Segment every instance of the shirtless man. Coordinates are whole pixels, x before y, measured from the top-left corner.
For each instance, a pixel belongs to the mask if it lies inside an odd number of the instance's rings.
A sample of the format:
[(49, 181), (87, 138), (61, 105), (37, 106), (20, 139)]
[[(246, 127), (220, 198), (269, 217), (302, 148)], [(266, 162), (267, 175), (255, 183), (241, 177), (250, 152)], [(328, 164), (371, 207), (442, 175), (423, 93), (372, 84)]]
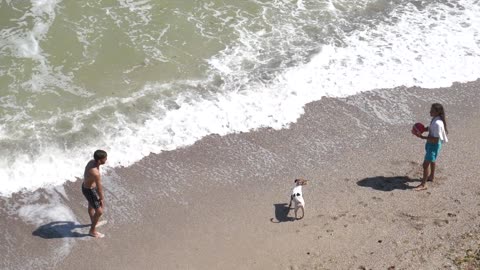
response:
[(103, 213), (104, 203), (104, 195), (102, 186), (101, 182), (100, 171), (100, 165), (104, 165), (107, 160), (107, 153), (103, 150), (96, 150), (94, 153), (94, 159), (89, 161), (85, 168), (84, 176), (84, 180), (82, 184), (82, 192), (88, 202), (88, 213), (90, 217), (91, 221), (91, 227), (89, 233), (90, 236), (97, 238), (103, 238), (104, 234), (96, 231), (96, 226), (100, 218)]

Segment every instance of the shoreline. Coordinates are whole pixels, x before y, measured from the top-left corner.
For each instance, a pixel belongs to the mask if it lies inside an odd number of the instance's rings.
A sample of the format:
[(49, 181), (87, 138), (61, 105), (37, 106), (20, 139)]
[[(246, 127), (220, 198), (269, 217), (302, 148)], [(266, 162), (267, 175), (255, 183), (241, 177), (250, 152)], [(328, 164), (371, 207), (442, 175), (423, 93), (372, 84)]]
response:
[[(469, 241), (458, 241), (472, 231), (472, 224), (480, 224), (476, 200), (480, 190), (475, 178), (475, 161), (479, 159), (480, 147), (475, 138), (479, 131), (480, 80), (439, 89), (399, 88), (366, 92), (345, 98), (326, 98), (305, 105), (305, 114), (288, 128), (280, 130), (265, 128), (254, 131), (223, 136), (210, 135), (188, 147), (149, 156), (127, 168), (117, 168), (104, 177), (107, 205), (105, 216), (109, 223), (101, 228), (106, 238), (97, 240), (86, 237), (73, 237), (74, 233), (82, 230), (71, 225), (53, 229), (60, 237), (37, 237), (31, 233), (43, 225), (61, 221), (83, 224), (87, 222), (86, 203), (80, 192), (80, 181), (70, 182), (52, 191), (38, 191), (27, 194), (16, 194), (10, 199), (0, 200), (1, 228), (8, 233), (5, 239), (14, 239), (28, 248), (16, 248), (12, 240), (0, 248), (0, 254), (8, 254), (0, 260), (0, 269), (30, 268), (40, 264), (46, 269), (81, 269), (88, 267), (111, 269), (209, 269), (355, 269), (361, 267), (376, 269), (434, 269), (454, 267), (453, 259), (444, 257)], [(411, 123), (428, 121), (429, 105), (438, 101), (446, 106), (450, 141), (440, 154), (437, 179), (426, 191), (416, 192), (410, 190), (420, 175), (424, 152), (422, 141), (410, 134)], [(305, 189), (306, 215), (303, 220), (292, 222), (283, 213), (294, 178), (312, 179)], [(26, 222), (20, 213), (35, 214), (24, 210), (30, 204), (43, 211)], [(21, 261), (26, 255), (42, 259)]]

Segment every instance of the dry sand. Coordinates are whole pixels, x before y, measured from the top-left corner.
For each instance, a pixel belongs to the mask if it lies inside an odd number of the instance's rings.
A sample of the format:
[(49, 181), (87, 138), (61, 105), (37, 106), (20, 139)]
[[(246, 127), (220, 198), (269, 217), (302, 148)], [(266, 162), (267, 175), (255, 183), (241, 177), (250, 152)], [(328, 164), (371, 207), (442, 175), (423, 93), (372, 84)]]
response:
[[(480, 216), (478, 197), (480, 190), (478, 171), (480, 152), (480, 81), (439, 89), (401, 88), (369, 92), (345, 98), (327, 98), (306, 105), (304, 115), (288, 128), (281, 130), (263, 129), (247, 133), (207, 137), (189, 147), (147, 157), (130, 167), (117, 169), (104, 176), (107, 204), (105, 217), (109, 222), (98, 230), (107, 234), (106, 238), (98, 240), (88, 237), (73, 237), (78, 225), (66, 225), (58, 237), (38, 236), (38, 225), (26, 224), (3, 211), (1, 229), (10, 230), (14, 225), (17, 230), (9, 235), (23, 246), (16, 250), (9, 242), (3, 250), (0, 268), (10, 269), (27, 268), (36, 264), (28, 258), (51, 256), (52, 246), (70, 243), (52, 264), (37, 260), (43, 269), (349, 269), (457, 269), (453, 261), (468, 249), (478, 247)], [(447, 112), (450, 142), (443, 147), (437, 166), (437, 176), (426, 191), (417, 192), (410, 189), (419, 183), (424, 152), (424, 142), (409, 133), (413, 122), (428, 122), (430, 104), (434, 102), (443, 103)], [(293, 182), (298, 176), (312, 180), (305, 188), (306, 216), (303, 220), (293, 221), (293, 211), (285, 212)], [(79, 223), (87, 223), (86, 204), (80, 192), (80, 181), (65, 184), (65, 195), (61, 202), (73, 212)], [(16, 197), (2, 202), (1, 209), (19, 209), (12, 206)]]

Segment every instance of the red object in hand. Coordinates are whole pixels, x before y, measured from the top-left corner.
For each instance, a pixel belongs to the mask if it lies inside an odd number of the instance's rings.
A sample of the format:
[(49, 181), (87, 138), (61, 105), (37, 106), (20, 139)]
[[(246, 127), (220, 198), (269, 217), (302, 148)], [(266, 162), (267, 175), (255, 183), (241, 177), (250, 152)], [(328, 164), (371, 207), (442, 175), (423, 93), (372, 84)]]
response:
[(412, 133), (416, 134), (419, 133), (421, 134), (426, 131), (426, 130), (425, 126), (421, 123), (415, 123), (412, 128)]

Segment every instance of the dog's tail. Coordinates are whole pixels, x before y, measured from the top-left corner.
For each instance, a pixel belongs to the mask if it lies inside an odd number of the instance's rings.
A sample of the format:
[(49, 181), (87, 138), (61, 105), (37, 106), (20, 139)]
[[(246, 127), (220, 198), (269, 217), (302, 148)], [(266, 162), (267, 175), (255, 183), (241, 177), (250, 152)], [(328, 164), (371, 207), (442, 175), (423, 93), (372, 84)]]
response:
[(297, 220), (300, 220), (304, 218), (305, 214), (305, 210), (303, 205), (300, 205), (297, 210), (297, 211), (301, 209), (302, 215), (301, 217), (297, 217)]

